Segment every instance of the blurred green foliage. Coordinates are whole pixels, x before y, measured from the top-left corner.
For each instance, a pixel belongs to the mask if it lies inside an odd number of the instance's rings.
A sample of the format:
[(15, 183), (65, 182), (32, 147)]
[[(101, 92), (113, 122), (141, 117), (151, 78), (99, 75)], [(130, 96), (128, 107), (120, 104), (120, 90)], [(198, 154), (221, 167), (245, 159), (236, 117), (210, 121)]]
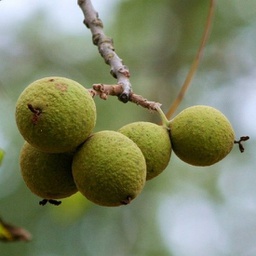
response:
[(1, 164), (4, 156), (4, 152), (1, 148), (0, 150), (0, 166)]
[[(33, 236), (32, 242), (24, 243), (0, 244), (0, 255), (39, 256), (101, 255), (108, 256), (154, 256), (242, 255), (251, 256), (256, 254), (256, 185), (254, 148), (255, 142), (256, 96), (255, 77), (256, 55), (255, 32), (256, 18), (252, 11), (256, 9), (256, 1), (218, 1), (211, 35), (203, 59), (193, 83), (179, 109), (196, 104), (208, 104), (221, 110), (231, 121), (238, 136), (248, 135), (252, 138), (245, 146), (245, 153), (241, 154), (236, 146), (226, 159), (216, 165), (205, 168), (193, 167), (181, 162), (174, 154), (166, 171), (157, 178), (148, 182), (142, 194), (128, 206), (113, 208), (100, 207), (89, 202), (79, 195), (72, 196), (57, 207), (51, 205), (39, 206), (39, 199), (28, 191), (19, 173), (19, 153), (23, 140), (17, 130), (14, 117), (15, 103), (22, 90), (31, 82), (44, 76), (66, 76), (79, 82), (89, 89), (93, 83), (115, 84), (115, 80), (109, 73), (110, 69), (101, 58), (91, 40), (90, 32), (84, 27), (83, 33), (62, 29), (50, 19), (47, 10), (40, 9), (17, 24), (8, 26), (8, 20), (0, 26), (1, 41), (0, 46), (0, 146), (5, 152), (5, 157), (0, 168), (0, 213), (8, 222), (13, 222), (29, 230)], [(134, 91), (148, 99), (161, 102), (165, 112), (176, 96), (184, 80), (199, 45), (210, 1), (194, 0), (175, 1), (171, 0), (153, 1), (139, 0), (116, 1), (114, 10), (107, 10), (112, 22), (105, 21), (105, 33), (113, 38), (117, 52), (131, 71), (131, 81)], [(160, 122), (157, 115), (131, 103), (123, 104), (113, 97), (105, 101), (96, 98), (98, 119), (95, 131), (106, 129), (116, 130), (127, 123), (140, 120), (145, 121)], [(71, 19), (72, 13), (63, 7), (64, 16)], [(81, 12), (81, 23), (76, 26), (82, 26), (83, 17)], [(107, 1), (102, 1), (102, 5), (107, 5)]]

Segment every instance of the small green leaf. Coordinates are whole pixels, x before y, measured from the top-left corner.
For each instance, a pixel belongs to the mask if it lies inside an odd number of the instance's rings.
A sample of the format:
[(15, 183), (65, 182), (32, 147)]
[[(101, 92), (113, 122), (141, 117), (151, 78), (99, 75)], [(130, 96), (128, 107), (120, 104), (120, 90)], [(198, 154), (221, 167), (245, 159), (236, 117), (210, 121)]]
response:
[(5, 152), (1, 149), (0, 150), (0, 165), (1, 165), (4, 155)]
[(1, 221), (0, 224), (0, 240), (7, 241), (8, 241), (12, 240), (12, 236), (8, 229), (7, 230)]

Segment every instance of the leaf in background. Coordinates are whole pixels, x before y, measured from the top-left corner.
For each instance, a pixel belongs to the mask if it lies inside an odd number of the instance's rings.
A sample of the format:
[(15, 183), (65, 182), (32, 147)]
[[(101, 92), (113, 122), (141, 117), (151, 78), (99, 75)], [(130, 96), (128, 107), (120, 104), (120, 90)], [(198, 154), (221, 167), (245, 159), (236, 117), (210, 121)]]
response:
[(1, 164), (4, 156), (4, 152), (1, 148), (0, 150), (0, 166)]
[(10, 224), (6, 223), (0, 218), (0, 241), (6, 242), (23, 241), (30, 241), (32, 238), (31, 234), (26, 230), (20, 227), (17, 227)]

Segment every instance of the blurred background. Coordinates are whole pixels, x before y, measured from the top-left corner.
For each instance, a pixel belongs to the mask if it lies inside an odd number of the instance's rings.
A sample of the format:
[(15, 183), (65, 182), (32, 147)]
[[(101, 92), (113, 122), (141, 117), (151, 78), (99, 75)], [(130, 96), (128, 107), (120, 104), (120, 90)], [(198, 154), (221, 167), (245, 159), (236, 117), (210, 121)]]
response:
[[(244, 135), (250, 135), (250, 140), (245, 144), (245, 151), (242, 155), (237, 147), (223, 160), (213, 166), (204, 168), (194, 167), (184, 163), (173, 154), (168, 167), (161, 175), (147, 183), (142, 193), (130, 205), (113, 208), (102, 207), (92, 204), (78, 194), (64, 200), (59, 207), (51, 205), (39, 206), (39, 198), (30, 193), (21, 178), (19, 167), (19, 153), (23, 140), (17, 129), (14, 116), (16, 100), (24, 88), (30, 83), (45, 76), (64, 76), (75, 80), (89, 88), (95, 83), (115, 84), (116, 80), (109, 73), (110, 69), (99, 55), (96, 47), (92, 43), (90, 31), (83, 25), (83, 14), (75, 1), (1, 0), (0, 8), (0, 147), (6, 152), (0, 169), (0, 216), (8, 222), (23, 227), (33, 234), (32, 242), (0, 243), (0, 256), (78, 256), (82, 255), (95, 256), (202, 256), (256, 256), (256, 160), (255, 156), (256, 92), (256, 36), (255, 32), (256, 20), (255, 12), (256, 1), (250, 0), (218, 1), (211, 34), (200, 66), (189, 90), (176, 113), (189, 106), (199, 104), (206, 104), (221, 110), (229, 119), (233, 125), (237, 138)], [(93, 4), (103, 20), (105, 33), (114, 39), (116, 51), (130, 69), (133, 91), (150, 100), (161, 102), (165, 112), (176, 96), (184, 80), (199, 46), (209, 6), (209, 1), (201, 0), (163, 0), (159, 1), (135, 0), (93, 0)], [(123, 104), (113, 96), (106, 101), (95, 98), (98, 118), (95, 131), (106, 129), (116, 130), (125, 124), (136, 121), (160, 122), (158, 116), (141, 107), (131, 103)]]

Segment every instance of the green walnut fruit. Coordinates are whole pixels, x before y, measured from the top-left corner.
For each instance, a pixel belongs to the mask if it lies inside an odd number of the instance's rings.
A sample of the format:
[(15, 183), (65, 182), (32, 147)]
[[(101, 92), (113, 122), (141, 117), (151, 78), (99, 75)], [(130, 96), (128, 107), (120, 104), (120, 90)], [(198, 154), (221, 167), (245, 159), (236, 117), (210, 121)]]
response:
[(231, 150), (233, 148), (235, 136), (232, 126), (227, 118), (218, 110), (212, 107), (201, 105), (197, 105), (188, 108), (184, 110), (171, 120), (170, 124), (172, 148), (176, 155), (185, 162), (197, 166), (209, 166), (223, 159)]
[(165, 127), (153, 123), (147, 122), (135, 122), (124, 126), (118, 130), (120, 132), (128, 137), (135, 142), (142, 152), (145, 158), (147, 167), (147, 174), (146, 179), (149, 180), (159, 175), (167, 166), (170, 160), (172, 150), (169, 132)]
[(134, 142), (124, 135), (118, 132), (112, 131), (101, 131), (91, 135), (76, 153), (75, 153), (72, 167), (74, 180), (79, 191), (89, 200), (99, 205), (106, 206), (116, 206), (128, 204), (132, 200), (139, 195), (145, 185), (146, 175), (146, 166), (145, 159), (140, 149)]
[(36, 195), (42, 198), (47, 199), (59, 199), (67, 197), (77, 192), (77, 189), (73, 179), (72, 172), (72, 161), (73, 157), (71, 154), (63, 153), (58, 153), (54, 154), (42, 152), (38, 150), (26, 142), (25, 142), (21, 150), (20, 155), (20, 167), (22, 176), (25, 183), (30, 190)]
[(96, 120), (96, 109), (94, 101), (87, 89), (75, 81), (62, 77), (47, 77), (38, 80), (29, 85), (21, 94), (17, 101), (16, 108), (16, 122), (19, 130), (24, 139), (33, 146), (44, 152), (55, 153), (69, 152), (73, 150), (79, 145), (85, 141), (94, 128)]

